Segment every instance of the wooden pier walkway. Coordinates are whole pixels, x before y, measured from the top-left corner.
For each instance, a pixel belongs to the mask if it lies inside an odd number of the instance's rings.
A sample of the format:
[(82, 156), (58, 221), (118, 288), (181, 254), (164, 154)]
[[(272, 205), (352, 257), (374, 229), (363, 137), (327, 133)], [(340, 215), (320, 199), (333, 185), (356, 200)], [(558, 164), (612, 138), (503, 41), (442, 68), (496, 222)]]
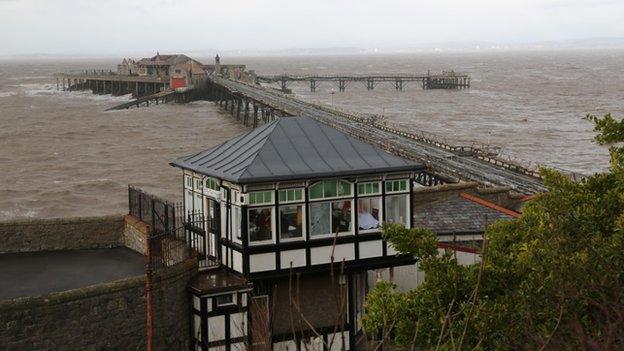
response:
[(166, 103), (170, 101), (174, 98), (175, 91), (171, 90), (164, 90), (150, 95), (141, 97), (131, 101), (106, 109), (106, 111), (128, 109), (132, 107), (140, 107), (142, 104), (149, 108), (150, 101), (156, 105), (160, 103)]
[(250, 116), (250, 103), (257, 112), (258, 105), (264, 111), (269, 111), (268, 116), (263, 113), (263, 121), (268, 121), (275, 117), (275, 113), (287, 116), (296, 116), (305, 115), (332, 126), (344, 132), (376, 145), (392, 153), (420, 161), (426, 164), (433, 175), (442, 179), (475, 181), (487, 186), (508, 186), (515, 191), (528, 195), (539, 193), (547, 190), (537, 173), (518, 164), (495, 157), (482, 148), (467, 146), (454, 146), (413, 133), (388, 126), (369, 117), (363, 117), (303, 101), (277, 91), (217, 77), (209, 83), (211, 99), (223, 106), (245, 124), (251, 119), (254, 126), (258, 123), (258, 114)]
[(338, 90), (343, 92), (350, 82), (359, 82), (364, 84), (368, 90), (372, 90), (379, 84), (385, 82), (390, 82), (397, 91), (402, 91), (409, 82), (417, 82), (421, 84), (422, 89), (464, 89), (470, 87), (470, 78), (468, 75), (457, 73), (453, 71), (445, 71), (440, 74), (431, 75), (429, 72), (425, 75), (403, 74), (381, 74), (359, 75), (262, 75), (256, 77), (256, 83), (268, 83), (266, 84), (279, 83), (281, 91), (287, 91), (289, 85), (293, 82), (309, 82), (310, 90), (313, 93), (321, 82), (330, 82), (337, 83)]

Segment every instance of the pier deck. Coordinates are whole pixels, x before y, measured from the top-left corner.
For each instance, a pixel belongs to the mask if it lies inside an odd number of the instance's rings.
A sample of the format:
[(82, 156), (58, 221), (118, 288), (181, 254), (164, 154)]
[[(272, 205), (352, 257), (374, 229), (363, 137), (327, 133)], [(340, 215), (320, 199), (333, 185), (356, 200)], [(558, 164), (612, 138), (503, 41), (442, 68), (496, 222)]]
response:
[(393, 153), (424, 162), (433, 173), (460, 180), (475, 181), (488, 186), (507, 186), (520, 193), (528, 195), (543, 192), (547, 190), (536, 173), (510, 162), (504, 162), (480, 150), (467, 147), (455, 147), (424, 138), (419, 135), (395, 129), (373, 120), (300, 100), (276, 91), (217, 77), (212, 82), (214, 88), (227, 90), (229, 97), (221, 95), (222, 98), (230, 99), (231, 111), (234, 111), (234, 103), (238, 105), (236, 110), (240, 111), (240, 103), (246, 98), (261, 101), (286, 115), (296, 116), (301, 115), (309, 116), (349, 134), (377, 145)]
[(279, 83), (282, 91), (287, 91), (288, 85), (292, 82), (309, 82), (310, 87), (310, 91), (314, 92), (320, 82), (337, 82), (339, 91), (344, 91), (349, 83), (354, 82), (360, 82), (364, 84), (368, 90), (373, 90), (379, 83), (386, 82), (391, 82), (396, 90), (402, 91), (405, 86), (408, 82), (417, 82), (421, 84), (422, 89), (462, 89), (470, 87), (470, 78), (468, 75), (457, 73), (453, 71), (446, 71), (439, 74), (383, 74), (349, 75), (342, 74), (330, 75), (262, 75), (256, 77), (256, 83)]

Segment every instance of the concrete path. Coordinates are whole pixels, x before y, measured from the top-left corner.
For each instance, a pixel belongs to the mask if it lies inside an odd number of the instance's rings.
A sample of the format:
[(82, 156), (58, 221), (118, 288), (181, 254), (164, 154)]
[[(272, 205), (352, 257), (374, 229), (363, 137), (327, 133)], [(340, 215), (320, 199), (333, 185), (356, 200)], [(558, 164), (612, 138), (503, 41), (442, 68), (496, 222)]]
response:
[(52, 292), (58, 292), (140, 275), (145, 273), (145, 257), (125, 247), (107, 249), (79, 250), (4, 254), (0, 255), (0, 300), (46, 294)]

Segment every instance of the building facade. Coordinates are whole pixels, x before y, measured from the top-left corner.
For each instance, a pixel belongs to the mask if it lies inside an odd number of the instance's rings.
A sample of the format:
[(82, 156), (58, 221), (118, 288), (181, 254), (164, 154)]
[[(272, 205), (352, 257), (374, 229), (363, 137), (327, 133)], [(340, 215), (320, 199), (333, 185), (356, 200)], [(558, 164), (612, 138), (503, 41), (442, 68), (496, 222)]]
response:
[[(279, 119), (210, 149), (173, 161), (172, 165), (182, 169), (185, 210), (189, 213), (202, 213), (204, 233), (192, 241), (206, 267), (206, 274), (219, 276), (208, 281), (242, 279), (247, 285), (233, 284), (231, 288), (213, 286), (200, 288), (191, 283), (192, 294), (197, 301), (194, 341), (197, 350), (211, 350), (216, 346), (230, 351), (244, 344), (280, 350), (295, 350), (297, 344), (321, 345), (324, 349), (355, 350), (361, 333), (361, 319), (368, 272), (376, 269), (414, 264), (414, 257), (399, 255), (381, 236), (380, 227), (385, 221), (412, 227), (412, 190), (424, 167), (416, 162), (392, 155), (307, 117), (288, 117)], [(210, 290), (228, 291), (239, 313), (246, 313), (246, 318), (238, 319), (236, 328), (245, 330), (245, 341), (232, 334), (232, 311), (215, 321), (219, 303), (207, 298), (216, 294)], [(269, 316), (264, 324), (258, 321), (263, 311)]]

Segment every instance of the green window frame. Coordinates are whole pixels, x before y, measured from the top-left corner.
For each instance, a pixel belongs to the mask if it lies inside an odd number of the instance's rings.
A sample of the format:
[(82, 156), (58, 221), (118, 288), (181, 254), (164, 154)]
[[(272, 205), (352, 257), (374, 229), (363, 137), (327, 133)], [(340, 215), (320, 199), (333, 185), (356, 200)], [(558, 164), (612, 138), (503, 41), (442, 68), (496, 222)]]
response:
[(185, 180), (185, 187), (189, 189), (193, 189), (193, 180), (192, 176), (188, 175), (186, 175), (184, 176)]
[(309, 196), (310, 200), (333, 198), (348, 197), (352, 196), (352, 183), (344, 180), (338, 179), (334, 179), (332, 180), (326, 180), (317, 182), (310, 186), (309, 191)]
[(205, 181), (205, 186), (208, 190), (209, 189), (216, 191), (220, 191), (220, 185), (218, 180), (214, 178), (210, 177), (207, 177)]
[(272, 189), (267, 191), (257, 191), (248, 193), (248, 201), (249, 205), (261, 205), (272, 204), (273, 202), (273, 193)]
[(407, 186), (407, 180), (403, 179), (401, 180), (390, 180), (385, 182), (385, 187), (386, 193), (389, 193), (404, 192), (408, 191)]
[(303, 201), (303, 189), (299, 188), (300, 189), (285, 189), (279, 190), (279, 203), (304, 202)]
[(363, 183), (359, 183), (357, 184), (358, 190), (358, 195), (364, 196), (371, 195), (379, 195), (381, 192), (380, 182), (367, 182)]

